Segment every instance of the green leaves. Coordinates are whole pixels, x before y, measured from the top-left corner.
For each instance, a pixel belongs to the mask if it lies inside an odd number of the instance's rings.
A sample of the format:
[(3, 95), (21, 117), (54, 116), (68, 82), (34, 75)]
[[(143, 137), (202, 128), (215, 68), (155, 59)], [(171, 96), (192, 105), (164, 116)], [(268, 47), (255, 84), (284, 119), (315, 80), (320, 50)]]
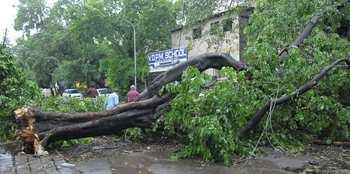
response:
[[(236, 142), (236, 131), (247, 122), (247, 116), (255, 109), (260, 102), (256, 102), (252, 104), (248, 100), (256, 101), (259, 93), (253, 93), (253, 89), (248, 86), (243, 73), (237, 73), (231, 68), (223, 68), (220, 72), (221, 77), (225, 77), (226, 80), (216, 82), (215, 85), (208, 89), (204, 89), (207, 85), (212, 83), (212, 79), (208, 75), (200, 73), (197, 69), (189, 68), (183, 75), (181, 82), (167, 86), (168, 90), (177, 94), (171, 105), (171, 110), (164, 118), (165, 128), (172, 131), (183, 132), (186, 136), (184, 141), (187, 145), (178, 155), (180, 157), (201, 156), (204, 160), (224, 161), (227, 165), (230, 161), (233, 153), (244, 153), (239, 146), (240, 142)], [(247, 95), (250, 93), (254, 95)], [(237, 102), (243, 100), (244, 102)], [(249, 103), (245, 105), (245, 102)]]
[(21, 70), (16, 66), (14, 58), (10, 54), (5, 52), (4, 50), (0, 49), (0, 140), (6, 140), (13, 137), (14, 131), (14, 125), (11, 118), (13, 114), (12, 112), (16, 109), (22, 106), (31, 102), (39, 95), (39, 90), (36, 84), (32, 82), (25, 79), (25, 76)]
[(52, 96), (54, 97), (42, 97), (38, 98), (35, 102), (36, 107), (38, 107), (42, 110), (48, 112), (97, 112), (103, 110), (105, 101), (105, 97), (89, 98), (85, 98), (82, 100), (74, 98), (66, 98), (58, 97)]
[[(348, 67), (340, 68), (324, 79), (315, 89), (288, 103), (277, 107), (271, 106), (268, 116), (251, 135), (242, 139), (237, 139), (237, 131), (244, 126), (251, 117), (267, 100), (289, 94), (309, 80), (325, 66), (336, 59), (347, 56), (350, 50), (349, 40), (337, 33), (341, 19), (336, 18), (331, 24), (324, 19), (319, 26), (314, 29), (312, 33), (299, 48), (288, 50), (288, 57), (282, 66), (283, 70), (281, 77), (276, 70), (281, 67), (278, 54), (281, 49), (286, 47), (296, 38), (313, 15), (321, 11), (327, 10), (326, 19), (331, 14), (335, 14), (334, 2), (326, 0), (309, 1), (299, 0), (295, 1), (281, 0), (275, 1), (259, 0), (254, 13), (246, 30), (248, 41), (245, 58), (249, 66), (248, 72), (237, 73), (230, 68), (223, 68), (220, 72), (220, 76), (226, 80), (218, 81), (209, 88), (206, 87), (212, 79), (204, 74), (200, 74), (198, 70), (190, 68), (184, 73), (181, 82), (167, 86), (166, 90), (175, 93), (176, 97), (171, 103), (171, 110), (164, 118), (165, 126), (173, 135), (181, 133), (181, 137), (186, 145), (179, 153), (177, 157), (188, 157), (199, 156), (206, 160), (221, 161), (229, 163), (233, 154), (249, 154), (255, 145), (265, 144), (282, 149), (301, 150), (304, 143), (313, 138), (329, 140), (349, 140), (349, 120), (345, 121), (349, 116), (349, 108), (341, 105), (341, 101), (349, 101), (350, 89)], [(246, 80), (247, 75), (252, 75), (252, 80)], [(262, 134), (262, 141), (257, 141)], [(332, 30), (327, 30), (328, 26)]]
[[(56, 80), (65, 80), (69, 83), (76, 81), (84, 82), (92, 84), (107, 79), (110, 83), (111, 87), (124, 91), (128, 89), (133, 78), (134, 71), (133, 64), (133, 28), (126, 20), (130, 21), (136, 30), (137, 66), (137, 79), (140, 83), (138, 84), (144, 84), (148, 70), (146, 55), (150, 52), (169, 48), (171, 43), (170, 39), (171, 35), (170, 31), (175, 26), (176, 14), (173, 3), (167, 0), (146, 1), (142, 0), (133, 1), (95, 0), (84, 1), (78, 0), (74, 1), (60, 0), (55, 1), (52, 7), (46, 7), (46, 0), (28, 1), (20, 1), (19, 8), (19, 12), (16, 19), (16, 29), (27, 33), (28, 36), (19, 40), (14, 50), (19, 64), (27, 71), (31, 72), (31, 78), (37, 81), (40, 87), (48, 87), (52, 86)], [(101, 67), (100, 60), (107, 60), (114, 65)], [(53, 57), (58, 61), (50, 63)]]

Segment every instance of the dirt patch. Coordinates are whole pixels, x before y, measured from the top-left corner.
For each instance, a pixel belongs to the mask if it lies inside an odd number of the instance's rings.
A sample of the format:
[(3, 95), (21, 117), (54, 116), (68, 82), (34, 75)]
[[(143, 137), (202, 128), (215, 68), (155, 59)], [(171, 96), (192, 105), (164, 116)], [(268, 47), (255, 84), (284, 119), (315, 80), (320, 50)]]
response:
[(350, 174), (350, 147), (332, 146), (317, 145), (313, 145), (308, 147), (306, 151), (309, 155), (313, 157), (313, 160), (308, 163), (310, 164), (306, 167), (305, 171), (311, 171), (317, 173), (345, 173)]

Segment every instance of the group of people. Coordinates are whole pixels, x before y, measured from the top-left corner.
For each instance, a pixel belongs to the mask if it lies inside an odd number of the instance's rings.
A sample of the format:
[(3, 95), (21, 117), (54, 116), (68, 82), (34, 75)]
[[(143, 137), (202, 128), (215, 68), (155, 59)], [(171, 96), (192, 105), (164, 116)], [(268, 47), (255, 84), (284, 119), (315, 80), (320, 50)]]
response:
[[(117, 93), (115, 92), (111, 93), (113, 94), (108, 95), (108, 96), (105, 103), (105, 109), (108, 110), (109, 110), (115, 107), (119, 104), (119, 97)], [(139, 95), (139, 93), (136, 88), (135, 85), (131, 85), (130, 89), (127, 95), (127, 100), (128, 102), (132, 102), (136, 101)]]

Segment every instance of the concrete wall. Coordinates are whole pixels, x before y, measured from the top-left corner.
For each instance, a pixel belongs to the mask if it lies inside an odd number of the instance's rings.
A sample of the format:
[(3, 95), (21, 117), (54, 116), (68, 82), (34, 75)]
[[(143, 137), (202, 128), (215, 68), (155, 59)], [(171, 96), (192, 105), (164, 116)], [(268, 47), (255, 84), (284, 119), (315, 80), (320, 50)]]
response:
[[(172, 34), (172, 48), (178, 48), (180, 47), (188, 49), (189, 59), (191, 59), (201, 54), (206, 53), (227, 53), (231, 55), (234, 59), (238, 60), (242, 60), (242, 54), (244, 50), (245, 43), (245, 39), (243, 33), (244, 26), (247, 24), (250, 15), (253, 9), (248, 9), (239, 14), (235, 13), (218, 15), (203, 21), (201, 24), (195, 25), (190, 27), (186, 26), (173, 31)], [(232, 20), (232, 30), (224, 32), (224, 31), (218, 32), (220, 34), (214, 35), (210, 32), (211, 24), (219, 21), (219, 26), (221, 30), (226, 20)], [(193, 40), (193, 29), (200, 27), (203, 35), (199, 38)], [(216, 77), (218, 74), (216, 70), (211, 69), (206, 72)]]
[[(189, 58), (192, 58), (200, 54), (207, 53), (221, 52), (222, 53), (228, 53), (234, 58), (238, 60), (240, 59), (240, 49), (239, 45), (240, 41), (239, 16), (235, 15), (236, 16), (225, 16), (217, 17), (210, 19), (204, 23), (191, 27), (185, 27), (180, 30), (172, 32), (172, 48), (186, 47), (189, 52)], [(218, 22), (222, 28), (222, 21), (227, 19), (232, 19), (232, 31), (228, 31), (223, 33), (223, 35), (217, 36), (210, 34), (210, 28), (211, 23)], [(193, 39), (193, 29), (199, 27), (202, 29), (202, 37), (195, 39)]]

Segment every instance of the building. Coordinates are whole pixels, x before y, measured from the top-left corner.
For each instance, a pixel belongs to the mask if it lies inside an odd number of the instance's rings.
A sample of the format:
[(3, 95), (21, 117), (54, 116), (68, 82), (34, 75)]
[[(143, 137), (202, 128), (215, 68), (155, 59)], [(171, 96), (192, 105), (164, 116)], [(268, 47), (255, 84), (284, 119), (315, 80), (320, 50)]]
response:
[[(222, 12), (198, 22), (194, 25), (188, 26), (181, 26), (171, 31), (172, 44), (172, 48), (188, 48), (188, 58), (190, 59), (204, 53), (226, 53), (230, 54), (233, 58), (237, 60), (241, 60), (243, 52), (246, 42), (243, 33), (244, 26), (246, 26), (248, 22), (249, 17), (253, 11), (253, 7), (249, 7), (239, 10), (234, 10)], [(217, 72), (214, 70), (208, 70), (207, 72), (212, 75), (216, 76)]]

